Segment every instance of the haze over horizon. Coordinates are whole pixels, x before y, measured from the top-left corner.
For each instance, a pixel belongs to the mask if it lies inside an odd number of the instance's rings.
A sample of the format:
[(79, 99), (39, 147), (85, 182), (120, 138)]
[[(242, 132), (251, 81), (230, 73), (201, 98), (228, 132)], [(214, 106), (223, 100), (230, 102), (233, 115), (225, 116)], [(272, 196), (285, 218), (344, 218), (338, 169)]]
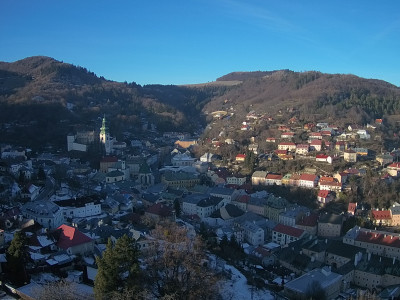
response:
[(24, 0), (19, 1), (3, 0), (0, 4), (0, 61), (12, 62), (31, 56), (42, 55), (83, 67), (109, 80), (135, 82), (142, 84), (191, 84), (208, 82), (233, 71), (267, 71), (281, 69), (300, 71), (314, 70), (329, 73), (353, 74), (361, 77), (379, 79), (400, 86), (398, 50), (400, 45), (400, 3), (392, 0), (380, 4), (375, 1), (329, 2), (311, 1), (305, 2), (289, 1), (279, 2), (226, 0), (214, 1), (206, 0), (165, 2), (159, 1), (134, 3), (130, 1), (111, 2), (101, 1), (44, 1), (36, 2)]

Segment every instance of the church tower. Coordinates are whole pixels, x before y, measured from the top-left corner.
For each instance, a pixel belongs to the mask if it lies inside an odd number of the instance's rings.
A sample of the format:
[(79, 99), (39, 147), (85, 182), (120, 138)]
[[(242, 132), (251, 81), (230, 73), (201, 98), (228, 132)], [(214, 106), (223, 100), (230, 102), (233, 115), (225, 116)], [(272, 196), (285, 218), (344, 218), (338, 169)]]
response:
[(106, 155), (108, 155), (111, 153), (112, 143), (111, 138), (109, 133), (109, 129), (106, 123), (106, 120), (104, 115), (102, 122), (102, 126), (100, 129), (100, 143), (102, 143), (105, 147)]

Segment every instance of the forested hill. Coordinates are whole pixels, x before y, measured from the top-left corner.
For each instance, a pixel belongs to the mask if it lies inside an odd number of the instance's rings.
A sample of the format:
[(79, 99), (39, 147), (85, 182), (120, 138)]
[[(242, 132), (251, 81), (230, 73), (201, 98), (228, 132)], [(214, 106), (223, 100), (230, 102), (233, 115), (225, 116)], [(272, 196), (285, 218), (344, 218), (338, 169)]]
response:
[(31, 57), (11, 63), (0, 62), (0, 121), (2, 127), (17, 124), (13, 130), (4, 131), (0, 142), (8, 142), (16, 138), (26, 142), (35, 141), (36, 144), (42, 144), (50, 140), (61, 145), (65, 145), (65, 135), (77, 124), (86, 125), (90, 128), (96, 129), (99, 125), (97, 119), (105, 114), (110, 122), (111, 134), (117, 134), (125, 130), (140, 132), (144, 119), (150, 123), (155, 124), (160, 131), (194, 131), (204, 121), (201, 111), (204, 105), (216, 92), (216, 88), (190, 89), (186, 87), (152, 85), (143, 87), (135, 83), (119, 82), (110, 81), (98, 76), (84, 68), (61, 62), (48, 57)]
[(219, 78), (218, 81), (227, 80), (231, 81), (238, 80), (242, 83), (234, 86), (221, 96), (214, 99), (205, 107), (209, 111), (218, 110), (235, 107), (239, 114), (250, 110), (269, 113), (273, 115), (279, 112), (291, 111), (295, 110), (300, 119), (309, 120), (317, 119), (342, 123), (355, 122), (363, 124), (375, 118), (386, 117), (390, 119), (400, 114), (400, 88), (381, 80), (359, 78), (353, 75), (333, 74), (326, 74), (313, 71), (300, 73), (287, 70), (280, 70), (271, 72), (234, 72)]
[(219, 110), (235, 111), (238, 120), (242, 120), (247, 113), (252, 110), (273, 115), (280, 114), (296, 115), (300, 120), (309, 121), (324, 120), (338, 124), (353, 123), (364, 124), (375, 118), (384, 118), (395, 125), (400, 111), (400, 88), (383, 81), (360, 78), (352, 75), (328, 74), (313, 71), (307, 72), (295, 72), (288, 70), (247, 72), (234, 72), (221, 77), (215, 82), (190, 86), (156, 85), (141, 86), (135, 83), (123, 83), (111, 81), (97, 75), (82, 67), (76, 66), (47, 57), (28, 57), (13, 63), (0, 62), (0, 128), (10, 128), (11, 123), (13, 130), (3, 130), (0, 138), (0, 142), (8, 142), (17, 138), (24, 142), (33, 142), (38, 145), (42, 145), (49, 141), (65, 146), (65, 135), (77, 124), (86, 125), (90, 128), (97, 129), (99, 117), (104, 114), (109, 118), (112, 134), (117, 135), (124, 130), (141, 131), (143, 119), (156, 125), (159, 131), (170, 131), (175, 130), (193, 132), (201, 125), (205, 125), (204, 113)]

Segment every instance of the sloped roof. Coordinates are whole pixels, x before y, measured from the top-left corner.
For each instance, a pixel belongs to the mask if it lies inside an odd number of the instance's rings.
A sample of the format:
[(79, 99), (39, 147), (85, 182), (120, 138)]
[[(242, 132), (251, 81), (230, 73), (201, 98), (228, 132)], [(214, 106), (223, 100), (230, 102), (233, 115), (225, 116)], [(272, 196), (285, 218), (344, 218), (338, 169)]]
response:
[(371, 213), (372, 213), (372, 217), (377, 220), (384, 220), (391, 219), (391, 211), (389, 210), (372, 210)]
[(63, 224), (56, 229), (60, 231), (60, 234), (58, 239), (57, 246), (65, 250), (71, 247), (91, 242), (93, 240), (81, 232), (76, 228)]
[(273, 230), (278, 232), (283, 233), (290, 236), (296, 237), (300, 237), (304, 232), (304, 230), (297, 228), (289, 226), (282, 224), (277, 224), (274, 228)]
[(328, 190), (320, 190), (318, 193), (318, 197), (325, 198), (328, 196), (330, 191)]
[(160, 216), (161, 217), (167, 217), (172, 216), (172, 209), (165, 205), (161, 203), (157, 203), (147, 208), (146, 213), (148, 213)]
[(301, 173), (300, 180), (309, 181), (315, 181), (317, 177), (315, 174), (311, 174), (303, 173), (302, 175)]

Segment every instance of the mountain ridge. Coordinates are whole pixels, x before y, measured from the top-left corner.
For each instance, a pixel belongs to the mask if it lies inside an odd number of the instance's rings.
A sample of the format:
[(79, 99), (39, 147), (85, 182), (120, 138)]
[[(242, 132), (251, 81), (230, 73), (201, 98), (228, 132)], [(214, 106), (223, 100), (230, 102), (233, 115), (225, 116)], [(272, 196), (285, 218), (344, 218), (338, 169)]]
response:
[(100, 77), (84, 68), (43, 56), (35, 56), (9, 63), (0, 61), (0, 116), (4, 122), (12, 122), (15, 115), (21, 118), (19, 110), (30, 108), (30, 114), (23, 117), (28, 121), (36, 121), (45, 116), (41, 113), (32, 114), (32, 111), (40, 112), (43, 107), (53, 107), (59, 115), (59, 120), (64, 119), (66, 124), (71, 124), (93, 120), (100, 115), (107, 114), (112, 122), (111, 127), (117, 131), (123, 128), (139, 128), (143, 114), (162, 131), (185, 131), (194, 132), (200, 125), (205, 126), (205, 120), (208, 112), (234, 109), (238, 122), (251, 110), (273, 115), (289, 112), (288, 116), (295, 116), (304, 122), (319, 119), (333, 121), (343, 124), (351, 122), (364, 123), (369, 122), (375, 118), (386, 118), (395, 124), (400, 118), (400, 88), (382, 80), (362, 78), (351, 74), (329, 74), (316, 71), (296, 72), (287, 69), (271, 71), (231, 72), (210, 83), (180, 86), (168, 85), (139, 85), (135, 83), (117, 82)]

